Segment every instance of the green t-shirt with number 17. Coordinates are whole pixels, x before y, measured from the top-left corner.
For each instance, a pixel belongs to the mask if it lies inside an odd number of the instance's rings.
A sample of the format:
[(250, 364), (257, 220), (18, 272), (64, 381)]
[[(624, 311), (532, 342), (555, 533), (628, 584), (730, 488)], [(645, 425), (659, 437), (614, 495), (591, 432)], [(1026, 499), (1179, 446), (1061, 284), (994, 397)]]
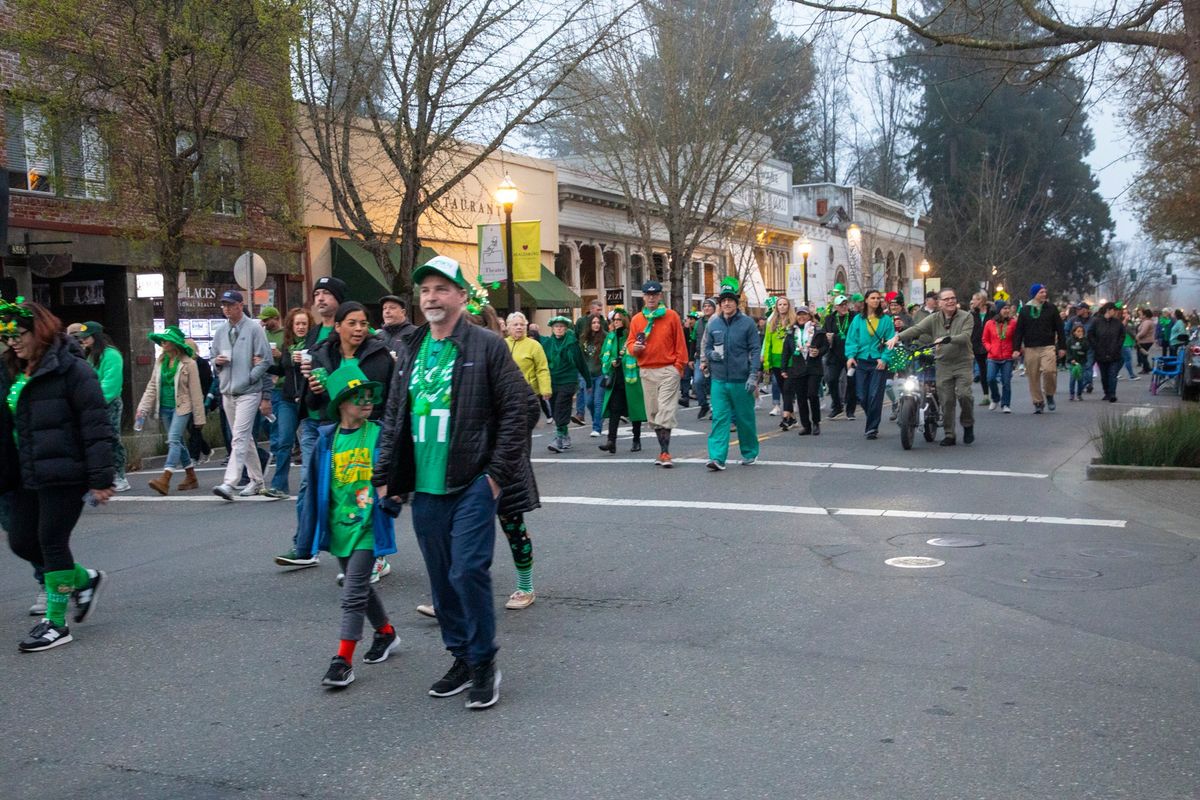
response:
[(428, 332), (422, 343), (410, 378), (409, 391), (416, 472), (415, 491), (430, 494), (446, 494), (445, 478), (450, 446), (451, 387), (457, 349), (448, 339), (434, 340)]

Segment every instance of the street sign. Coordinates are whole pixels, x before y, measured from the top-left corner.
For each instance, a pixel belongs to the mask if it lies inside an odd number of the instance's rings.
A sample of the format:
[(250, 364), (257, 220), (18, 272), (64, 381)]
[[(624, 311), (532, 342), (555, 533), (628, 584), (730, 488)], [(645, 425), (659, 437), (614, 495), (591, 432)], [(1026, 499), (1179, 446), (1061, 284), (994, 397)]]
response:
[(259, 288), (265, 281), (267, 276), (267, 266), (264, 259), (256, 253), (246, 251), (236, 259), (233, 269), (235, 280), (239, 287), (247, 291)]
[(610, 288), (605, 290), (605, 303), (610, 306), (621, 305), (624, 301), (624, 292), (623, 288)]

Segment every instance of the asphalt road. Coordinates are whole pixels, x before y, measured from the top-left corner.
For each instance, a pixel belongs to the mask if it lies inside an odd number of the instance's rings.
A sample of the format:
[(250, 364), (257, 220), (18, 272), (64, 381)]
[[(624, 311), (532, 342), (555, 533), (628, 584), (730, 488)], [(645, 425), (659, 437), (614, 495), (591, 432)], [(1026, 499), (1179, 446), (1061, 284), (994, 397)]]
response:
[[(326, 692), (318, 683), (336, 646), (338, 595), (333, 564), (291, 573), (273, 567), (271, 556), (287, 547), (293, 511), (287, 502), (150, 499), (146, 474), (133, 476), (135, 491), (104, 509), (88, 511), (72, 542), (80, 562), (109, 571), (110, 584), (92, 621), (73, 627), (77, 642), (45, 654), (20, 655), (14, 644), (33, 621), (24, 614), (36, 588), (25, 564), (0, 558), (0, 619), (7, 619), (12, 647), (0, 648), (0, 718), (9, 737), (0, 754), (0, 798), (466, 798), (923, 798), (1126, 798), (1168, 800), (1199, 797), (1200, 526), (1166, 525), (1162, 493), (1103, 487), (1078, 480), (1099, 413), (1138, 413), (1136, 404), (1060, 403), (1058, 413), (1033, 417), (1024, 383), (1016, 383), (1013, 416), (980, 410), (974, 447), (901, 449), (893, 424), (874, 443), (862, 439), (862, 421), (826, 423), (819, 439), (779, 434), (761, 409), (762, 464), (705, 472), (703, 435), (677, 435), (673, 452), (686, 462), (667, 472), (649, 463), (653, 453), (602, 455), (583, 429), (575, 432), (576, 451), (553, 457), (535, 440), (543, 508), (530, 516), (538, 600), (528, 611), (499, 611), (503, 701), (489, 712), (467, 712), (460, 697), (436, 701), (424, 692), (449, 664), (434, 623), (413, 613), (428, 587), (405, 513), (400, 525), (401, 548), (381, 592), (404, 644), (384, 665), (356, 665), (357, 680), (346, 692)], [(499, 536), (494, 572), (498, 606), (513, 587), (512, 559)], [(1200, 507), (1198, 489), (1183, 484), (1166, 498), (1184, 512)], [(886, 558), (933, 556), (946, 564), (921, 570), (888, 566)], [(935, 547), (926, 542), (937, 537), (978, 542), (974, 547)], [(705, 432), (692, 410), (681, 412), (681, 429)], [(1122, 400), (1144, 401), (1144, 383), (1123, 388)]]

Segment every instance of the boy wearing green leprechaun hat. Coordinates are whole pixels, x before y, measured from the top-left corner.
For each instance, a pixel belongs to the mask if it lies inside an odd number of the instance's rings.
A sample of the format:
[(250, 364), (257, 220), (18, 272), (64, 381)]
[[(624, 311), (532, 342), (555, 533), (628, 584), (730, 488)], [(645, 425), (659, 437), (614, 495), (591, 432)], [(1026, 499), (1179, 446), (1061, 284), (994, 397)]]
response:
[(330, 688), (345, 688), (355, 679), (351, 661), (356, 645), (361, 638), (364, 615), (375, 631), (372, 645), (363, 658), (364, 663), (384, 662), (400, 643), (380, 600), (370, 583), (371, 571), (376, 559), (396, 552), (393, 520), (372, 482), (381, 427), (369, 417), (382, 396), (382, 385), (368, 379), (356, 363), (345, 362), (325, 379), (324, 386), (331, 400), (326, 409), (326, 416), (338, 422), (319, 429), (313, 456), (308, 463), (309, 490), (300, 511), (300, 521), (315, 549), (324, 550), (336, 557), (345, 576), (341, 596), (342, 617), (339, 646), (321, 683)]

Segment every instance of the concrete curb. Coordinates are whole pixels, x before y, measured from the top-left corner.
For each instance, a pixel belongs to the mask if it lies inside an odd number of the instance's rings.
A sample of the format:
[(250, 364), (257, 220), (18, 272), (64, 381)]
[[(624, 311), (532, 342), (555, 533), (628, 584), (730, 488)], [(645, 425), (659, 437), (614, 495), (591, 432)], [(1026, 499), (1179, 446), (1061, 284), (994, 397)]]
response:
[(1200, 469), (1192, 468), (1089, 464), (1086, 469), (1086, 479), (1093, 481), (1132, 480), (1200, 480)]

